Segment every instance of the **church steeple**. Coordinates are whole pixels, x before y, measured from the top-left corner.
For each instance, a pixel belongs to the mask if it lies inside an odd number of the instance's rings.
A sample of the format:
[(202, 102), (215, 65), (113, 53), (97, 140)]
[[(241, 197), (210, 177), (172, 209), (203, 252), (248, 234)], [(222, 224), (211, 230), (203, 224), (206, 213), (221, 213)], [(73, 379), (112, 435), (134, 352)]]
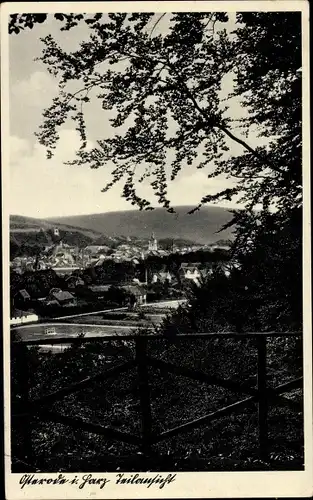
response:
[(156, 240), (155, 236), (154, 232), (153, 232), (149, 241), (148, 250), (151, 251), (157, 251), (158, 247), (157, 238)]

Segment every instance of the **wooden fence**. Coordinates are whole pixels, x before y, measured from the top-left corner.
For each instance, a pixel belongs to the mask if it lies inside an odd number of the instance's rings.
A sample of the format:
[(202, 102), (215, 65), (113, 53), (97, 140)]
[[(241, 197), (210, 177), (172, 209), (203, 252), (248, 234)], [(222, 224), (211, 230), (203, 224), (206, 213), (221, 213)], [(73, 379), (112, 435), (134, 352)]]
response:
[[(282, 405), (298, 412), (302, 412), (302, 405), (282, 395), (297, 388), (302, 388), (303, 378), (299, 377), (273, 388), (267, 386), (267, 339), (275, 337), (301, 337), (301, 333), (295, 332), (269, 332), (263, 333), (251, 332), (249, 333), (205, 333), (183, 334), (176, 337), (176, 342), (180, 339), (194, 339), (231, 338), (239, 342), (244, 339), (254, 339), (257, 347), (257, 387), (248, 387), (234, 381), (222, 379), (191, 368), (180, 366), (149, 356), (147, 352), (147, 346), (150, 340), (160, 339), (165, 337), (156, 335), (115, 335), (102, 337), (103, 341), (114, 340), (135, 341), (135, 355), (133, 359), (108, 369), (103, 372), (45, 395), (37, 399), (30, 400), (29, 393), (29, 369), (27, 356), (22, 356), (23, 363), (19, 367), (21, 395), (20, 402), (11, 407), (12, 423), (22, 419), (23, 437), (23, 456), (17, 457), (21, 462), (32, 463), (33, 457), (32, 445), (30, 433), (32, 415), (37, 415), (43, 420), (71, 426), (78, 429), (103, 436), (111, 440), (115, 440), (135, 445), (147, 456), (153, 451), (153, 445), (161, 441), (191, 430), (208, 425), (214, 420), (230, 415), (251, 405), (256, 405), (258, 413), (258, 433), (259, 455), (261, 460), (268, 460), (268, 413), (269, 405)], [(49, 409), (49, 405), (98, 381), (109, 379), (127, 371), (132, 367), (137, 367), (137, 381), (140, 401), (141, 435), (136, 435), (64, 415)], [(150, 394), (149, 368), (156, 368), (162, 371), (178, 375), (210, 385), (214, 385), (243, 394), (244, 398), (234, 403), (172, 428), (160, 433), (153, 433), (152, 428), (152, 420)], [(99, 336), (79, 337), (56, 337), (41, 339), (17, 340), (12, 343), (14, 347), (36, 345), (78, 344), (96, 341), (99, 342)]]

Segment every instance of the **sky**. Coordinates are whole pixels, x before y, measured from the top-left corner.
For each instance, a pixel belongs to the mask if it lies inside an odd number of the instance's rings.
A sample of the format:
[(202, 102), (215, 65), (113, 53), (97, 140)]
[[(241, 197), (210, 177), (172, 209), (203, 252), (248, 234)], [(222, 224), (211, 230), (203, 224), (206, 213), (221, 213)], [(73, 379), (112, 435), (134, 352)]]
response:
[[(47, 161), (45, 149), (38, 143), (34, 133), (42, 122), (42, 111), (51, 104), (53, 97), (57, 95), (57, 84), (41, 61), (34, 60), (40, 56), (43, 45), (40, 38), (50, 34), (66, 49), (71, 50), (75, 49), (88, 33), (88, 27), (84, 24), (67, 32), (61, 32), (59, 22), (50, 17), (46, 23), (35, 25), (31, 31), (26, 29), (17, 35), (13, 34), (9, 36), (10, 136), (10, 213), (40, 218), (58, 216), (75, 215), (134, 209), (131, 204), (121, 197), (121, 184), (102, 194), (101, 189), (110, 179), (109, 168), (91, 169), (87, 167), (67, 166), (64, 162), (74, 159), (74, 153), (80, 144), (76, 131), (67, 124), (60, 130), (60, 139), (55, 156)], [(208, 180), (206, 171), (185, 169), (169, 187), (168, 194), (172, 205), (197, 205), (204, 195), (229, 187), (232, 183), (224, 178)], [(90, 147), (99, 138), (113, 133), (105, 115), (99, 113), (99, 106), (92, 108), (92, 104), (88, 116), (88, 135)], [(140, 186), (139, 194), (153, 202), (153, 206), (157, 206), (157, 201), (153, 199), (151, 186), (147, 183)], [(229, 112), (234, 116), (241, 117), (242, 109), (237, 101), (233, 101)], [(232, 149), (232, 154), (241, 153), (235, 144)], [(162, 31), (162, 22), (156, 28)], [(223, 204), (231, 207), (235, 204)]]

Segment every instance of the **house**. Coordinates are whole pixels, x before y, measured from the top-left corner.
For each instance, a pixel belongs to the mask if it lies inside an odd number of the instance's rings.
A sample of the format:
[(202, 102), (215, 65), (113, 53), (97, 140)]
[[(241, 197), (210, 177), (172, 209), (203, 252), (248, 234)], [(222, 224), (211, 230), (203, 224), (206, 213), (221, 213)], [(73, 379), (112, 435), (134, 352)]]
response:
[(14, 298), (21, 302), (25, 302), (24, 303), (32, 299), (30, 295), (27, 291), (26, 289), (21, 289), (15, 294)]
[(15, 295), (11, 297), (11, 304), (14, 306), (23, 308), (26, 307), (26, 308), (30, 306), (31, 298), (30, 294), (29, 293), (26, 289), (20, 289)]
[(59, 276), (63, 276), (71, 274), (75, 271), (76, 271), (80, 269), (78, 266), (64, 267), (60, 267), (56, 266), (58, 267), (52, 267), (53, 271)]
[(58, 301), (56, 299), (52, 299), (46, 298), (42, 300), (42, 304), (45, 306), (58, 306), (60, 305)]
[(182, 263), (180, 268), (178, 272), (181, 279), (186, 279), (194, 281), (195, 283), (199, 283), (200, 278), (201, 279), (202, 275), (200, 271), (199, 267), (197, 263)]
[(15, 326), (27, 323), (36, 322), (37, 322), (39, 318), (38, 317), (37, 315), (30, 311), (28, 311), (28, 312), (15, 309), (12, 314), (12, 316), (10, 319), (10, 326)]
[(47, 303), (51, 304), (51, 302), (54, 303), (55, 300), (60, 306), (65, 306), (67, 307), (76, 305), (77, 301), (76, 302), (76, 297), (69, 292), (67, 291), (63, 291), (59, 289), (55, 290), (51, 290), (48, 297), (47, 298)]
[(83, 279), (77, 276), (67, 276), (65, 279), (66, 283), (66, 287), (70, 290), (75, 290), (77, 287), (86, 285)]
[(89, 245), (85, 247), (85, 252), (91, 255), (92, 256), (96, 256), (100, 253), (98, 252), (105, 253), (110, 249), (108, 246), (104, 245)]
[(167, 271), (163, 270), (153, 274), (152, 277), (151, 282), (154, 283), (160, 282), (161, 283), (167, 283), (165, 282), (171, 283), (173, 279), (173, 277), (171, 273)]
[(124, 289), (125, 291), (134, 296), (135, 300), (135, 304), (133, 305), (138, 305), (145, 304), (146, 302), (147, 294), (146, 290), (142, 287), (136, 284), (132, 284), (128, 285), (122, 285), (120, 288)]
[(88, 287), (88, 289), (95, 298), (99, 299), (106, 298), (107, 293), (111, 287), (111, 284), (107, 284), (109, 285), (92, 285)]

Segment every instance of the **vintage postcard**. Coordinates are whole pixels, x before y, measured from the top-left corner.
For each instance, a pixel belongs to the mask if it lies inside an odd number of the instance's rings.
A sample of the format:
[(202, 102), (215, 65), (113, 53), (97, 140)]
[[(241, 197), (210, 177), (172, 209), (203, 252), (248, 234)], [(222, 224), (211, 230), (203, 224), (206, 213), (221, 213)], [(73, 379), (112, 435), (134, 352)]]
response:
[(1, 61), (4, 343), (5, 415), (5, 474), (7, 499), (107, 498), (111, 499), (180, 498), (309, 497), (312, 493), (312, 380), (310, 202), (309, 43), (309, 10), (306, 1), (244, 2), (6, 2), (1, 7)]

